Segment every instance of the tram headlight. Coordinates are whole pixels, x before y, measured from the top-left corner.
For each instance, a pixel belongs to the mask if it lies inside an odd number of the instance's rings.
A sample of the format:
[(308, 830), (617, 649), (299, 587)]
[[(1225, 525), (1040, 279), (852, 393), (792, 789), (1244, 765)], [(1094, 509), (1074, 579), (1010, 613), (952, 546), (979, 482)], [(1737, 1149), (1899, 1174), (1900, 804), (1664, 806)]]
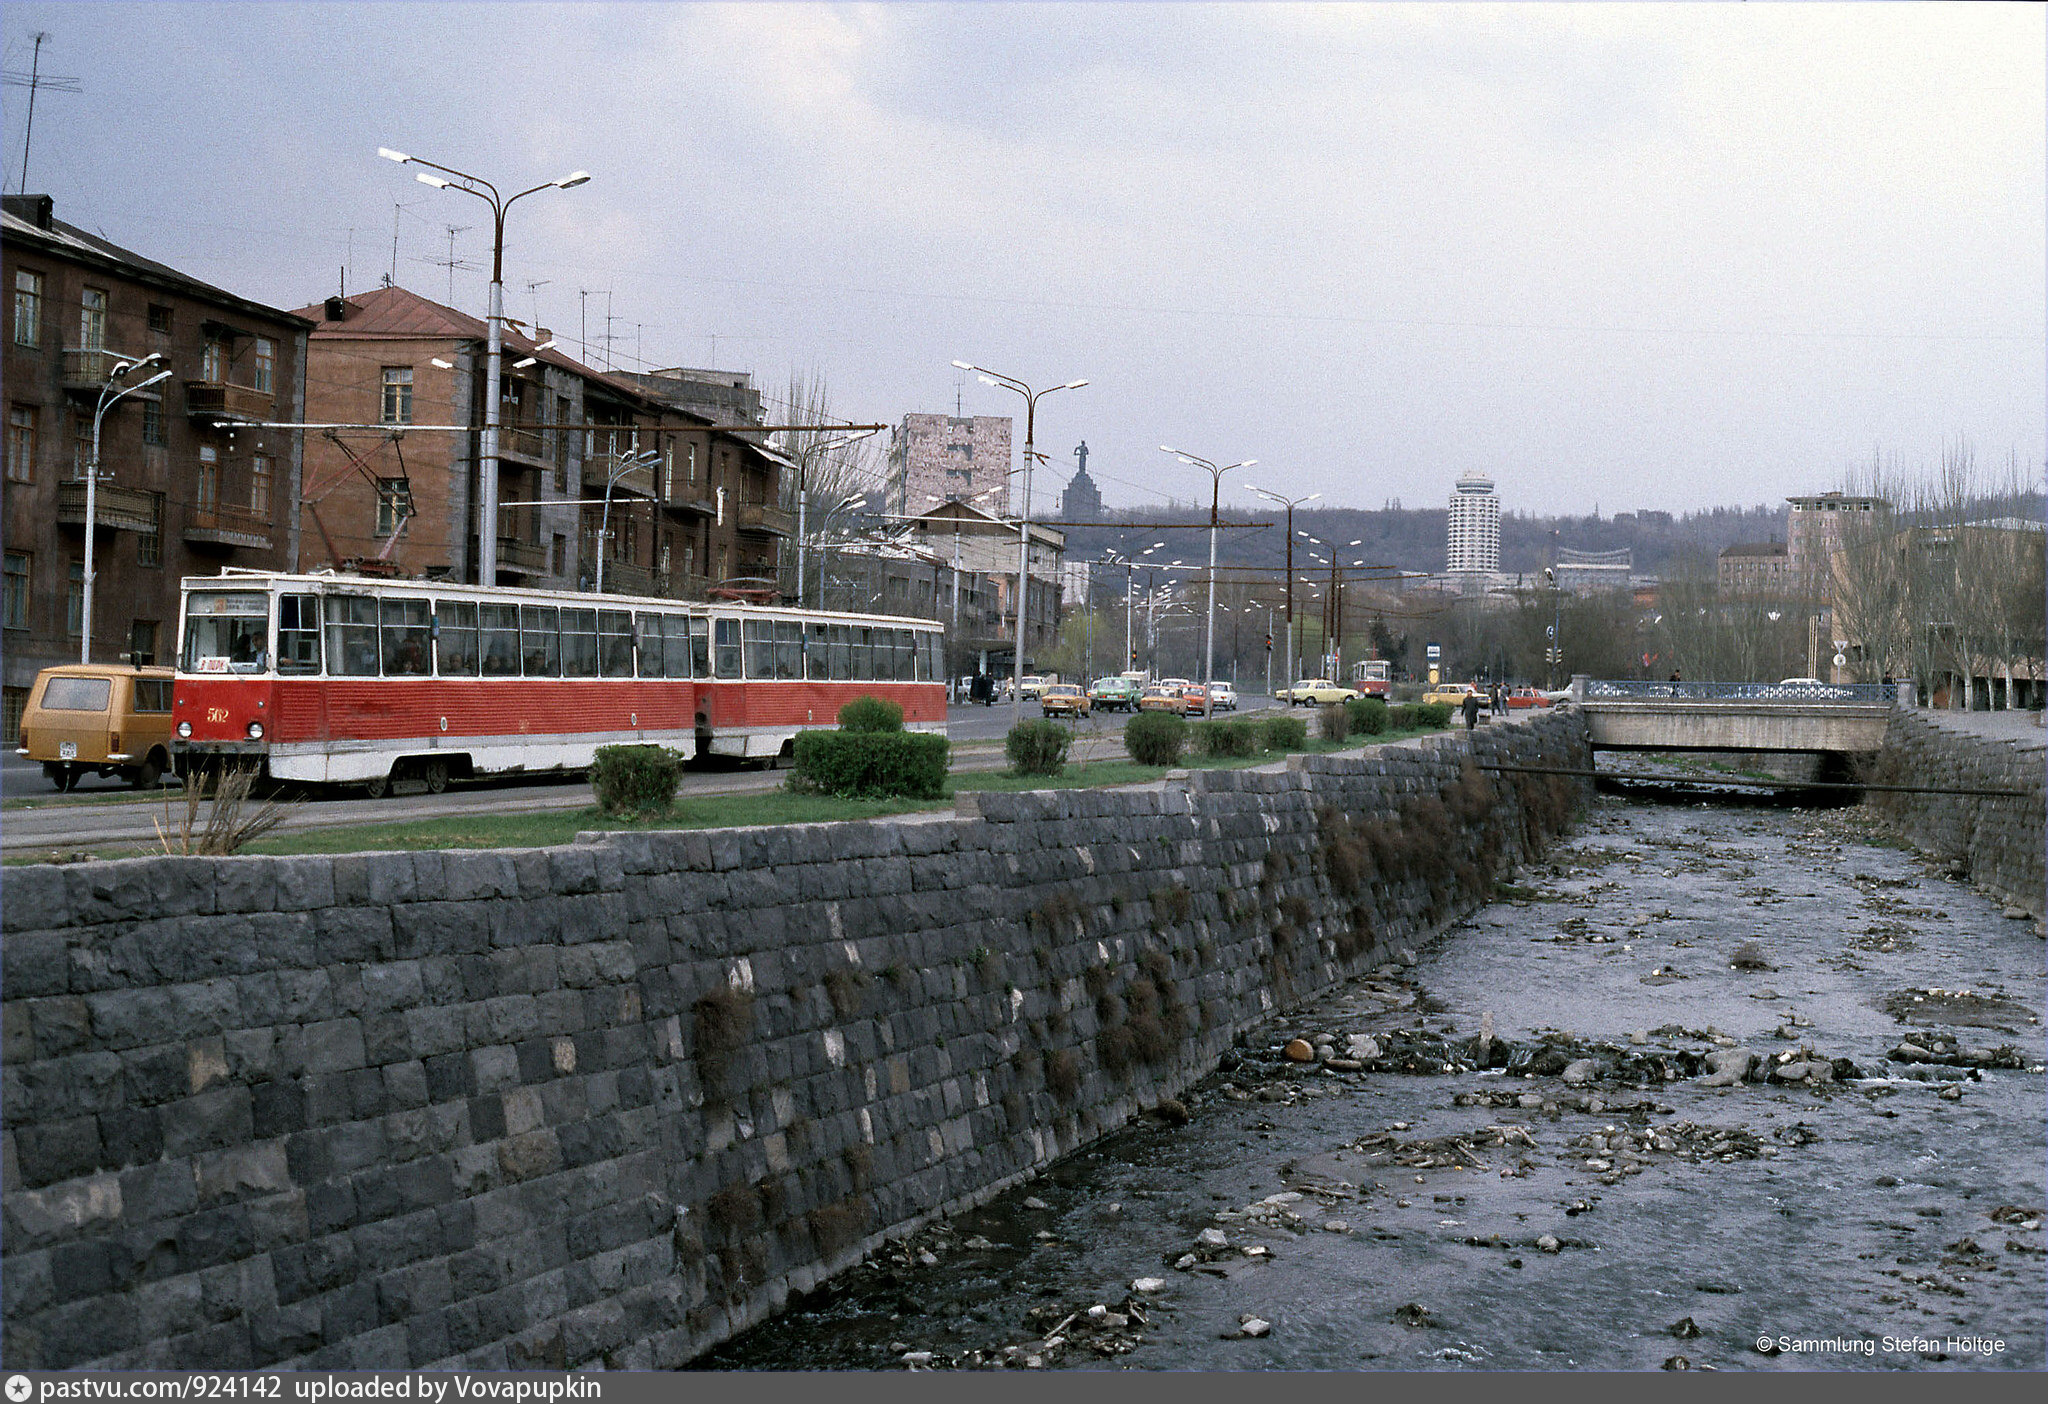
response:
[(188, 721), (180, 721), (177, 725), (176, 729), (177, 735), (181, 738), (189, 738), (192, 734), (192, 724)]
[(264, 734), (264, 727), (260, 721), (251, 721), (247, 727), (246, 734), (250, 740), (261, 740)]

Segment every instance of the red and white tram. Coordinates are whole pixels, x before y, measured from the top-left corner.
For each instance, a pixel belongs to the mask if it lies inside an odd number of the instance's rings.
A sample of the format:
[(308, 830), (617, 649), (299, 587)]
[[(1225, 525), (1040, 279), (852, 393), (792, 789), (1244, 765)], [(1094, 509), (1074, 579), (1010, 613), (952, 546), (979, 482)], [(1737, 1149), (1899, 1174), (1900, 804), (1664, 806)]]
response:
[(935, 622), (888, 616), (361, 577), (336, 573), (292, 575), (229, 568), (218, 576), (183, 579), (173, 747), (181, 768), (252, 757), (276, 780), (364, 785), (373, 796), (409, 780), (437, 793), (453, 777), (585, 769), (603, 744), (656, 743), (692, 754), (773, 760), (788, 755), (799, 730), (834, 726), (841, 705), (864, 694), (900, 703), (907, 729), (945, 733), (942, 629)]

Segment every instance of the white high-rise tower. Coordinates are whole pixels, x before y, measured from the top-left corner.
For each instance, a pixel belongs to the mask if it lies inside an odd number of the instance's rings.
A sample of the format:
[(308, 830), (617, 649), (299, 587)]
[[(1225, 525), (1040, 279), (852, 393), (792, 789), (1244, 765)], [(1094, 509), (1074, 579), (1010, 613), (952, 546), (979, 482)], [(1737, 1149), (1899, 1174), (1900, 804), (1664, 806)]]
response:
[(1492, 480), (1476, 471), (1468, 471), (1458, 479), (1448, 505), (1447, 573), (1493, 573), (1499, 570), (1499, 505)]

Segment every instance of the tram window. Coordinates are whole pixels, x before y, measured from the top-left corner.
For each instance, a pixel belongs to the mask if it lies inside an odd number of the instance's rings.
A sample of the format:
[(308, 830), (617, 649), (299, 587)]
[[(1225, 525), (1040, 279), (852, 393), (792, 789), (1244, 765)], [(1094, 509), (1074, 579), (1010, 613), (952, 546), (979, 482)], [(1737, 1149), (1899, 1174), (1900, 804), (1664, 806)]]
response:
[(848, 626), (851, 646), (849, 664), (851, 679), (862, 681), (874, 678), (872, 662), (871, 628), (867, 626)]
[(748, 680), (767, 680), (775, 677), (772, 621), (748, 618), (744, 621), (745, 669)]
[(827, 640), (827, 625), (813, 621), (803, 626), (806, 638), (805, 661), (808, 678), (812, 680), (825, 680), (830, 678), (830, 655)]
[(716, 629), (716, 677), (723, 679), (736, 679), (741, 677), (741, 652), (740, 621), (733, 619), (717, 619), (715, 623)]
[(915, 643), (915, 636), (910, 630), (896, 630), (896, 678), (900, 681), (914, 681), (916, 674), (916, 667), (914, 655)]
[(830, 653), (830, 676), (833, 680), (844, 681), (850, 678), (848, 626), (835, 624), (828, 627), (828, 646)]
[(603, 677), (632, 677), (634, 664), (633, 649), (632, 615), (625, 611), (602, 610), (598, 612), (599, 670)]
[(801, 626), (797, 621), (784, 621), (774, 622), (776, 669), (775, 676), (779, 679), (799, 679), (803, 676), (801, 655), (802, 643)]
[(916, 675), (916, 681), (928, 682), (933, 679), (929, 646), (930, 635), (919, 632), (912, 634)]
[(706, 678), (711, 676), (709, 656), (709, 619), (699, 617), (689, 620), (691, 649), (690, 677)]
[(443, 676), (476, 676), (478, 668), (477, 604), (469, 602), (437, 601), (435, 613), (437, 624), (437, 672)]
[(597, 677), (598, 650), (596, 612), (592, 609), (567, 608), (560, 610), (562, 675), (570, 677)]
[(558, 624), (559, 608), (547, 606), (520, 605), (522, 671), (525, 676), (560, 677), (560, 658)]
[(268, 595), (255, 592), (194, 592), (187, 600), (183, 667), (187, 672), (250, 673), (264, 670), (270, 607)]
[(633, 616), (634, 634), (632, 640), (636, 647), (638, 676), (645, 678), (658, 678), (664, 676), (664, 647), (663, 616), (650, 613), (640, 613)]
[(891, 681), (895, 680), (893, 640), (894, 630), (878, 628), (873, 631), (873, 656), (871, 677), (878, 681)]
[(386, 598), (380, 601), (382, 651), (385, 674), (395, 676), (427, 675), (431, 666), (430, 601), (416, 598)]
[(519, 606), (507, 604), (486, 604), (479, 606), (482, 653), (482, 673), (486, 676), (519, 676), (520, 670)]
[(331, 673), (344, 676), (377, 676), (379, 672), (377, 599), (366, 596), (330, 596), (325, 601), (326, 643)]
[[(672, 678), (688, 678), (693, 676), (691, 665), (692, 649), (691, 627), (693, 622), (687, 616), (669, 615), (661, 617), (661, 627), (665, 651), (665, 676)], [(693, 621), (699, 626), (695, 642), (701, 647), (703, 620)]]
[(317, 596), (288, 594), (279, 597), (278, 672), (282, 674), (311, 674), (320, 672), (320, 631)]

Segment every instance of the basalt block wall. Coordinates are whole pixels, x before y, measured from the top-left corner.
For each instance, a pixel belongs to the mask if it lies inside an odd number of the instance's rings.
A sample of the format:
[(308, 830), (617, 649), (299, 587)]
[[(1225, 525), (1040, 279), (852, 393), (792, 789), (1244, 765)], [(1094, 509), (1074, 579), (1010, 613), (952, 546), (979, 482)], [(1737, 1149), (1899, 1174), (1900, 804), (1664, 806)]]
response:
[(681, 1363), (863, 1255), (886, 1236), (985, 1199), (1204, 1076), (1239, 1031), (1469, 908), (1570, 819), (1582, 780), (1478, 770), (1471, 762), (1585, 766), (1583, 724), (1569, 713), (1342, 758), (1297, 757), (1285, 773), (1201, 772), (1164, 790), (981, 795), (977, 813), (863, 824), (610, 836), (552, 850), (224, 859), (169, 858), (7, 870), (0, 975), (4, 1004), (4, 1353), (8, 1367), (661, 1367)]
[(1894, 711), (1871, 778), (1876, 782), (2024, 791), (2020, 797), (1869, 792), (1870, 802), (1891, 829), (1923, 851), (1949, 862), (1972, 882), (2004, 901), (2042, 919), (2048, 882), (2047, 794), (2048, 750), (2041, 739), (2014, 742), (1948, 729), (1915, 710)]

